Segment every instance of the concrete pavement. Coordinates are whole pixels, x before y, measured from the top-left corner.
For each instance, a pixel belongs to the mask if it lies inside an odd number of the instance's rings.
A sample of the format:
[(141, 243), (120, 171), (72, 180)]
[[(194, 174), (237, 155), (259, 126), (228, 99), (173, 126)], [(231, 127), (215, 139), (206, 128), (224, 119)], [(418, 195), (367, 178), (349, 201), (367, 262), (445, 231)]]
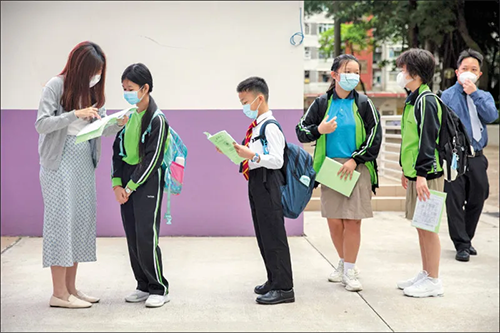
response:
[(416, 231), (403, 218), (401, 213), (375, 213), (375, 218), (364, 221), (362, 228), (362, 243), (358, 263), (364, 290), (358, 293), (346, 292), (341, 285), (327, 282), (327, 278), (338, 259), (330, 240), (326, 224), (318, 212), (308, 212), (306, 216), (305, 237), (289, 237), (293, 263), (296, 298), (296, 303), (273, 306), (263, 306), (255, 303), (254, 286), (265, 281), (265, 271), (254, 237), (202, 238), (161, 237), (165, 274), (171, 285), (171, 302), (158, 309), (146, 309), (143, 304), (127, 304), (122, 298), (135, 287), (123, 238), (98, 238), (98, 262), (81, 264), (78, 283), (80, 290), (102, 297), (101, 302), (89, 309), (75, 310), (49, 308), (48, 301), (51, 294), (50, 270), (41, 268), (42, 238), (24, 238), (2, 253), (1, 304), (2, 332), (19, 331), (370, 331), (499, 331), (499, 249), (498, 218), (483, 214), (474, 244), (480, 254), (467, 263), (455, 262), (453, 249), (444, 221), (440, 235), (443, 243), (441, 273), (445, 288), (445, 297), (421, 299), (407, 298), (394, 286), (397, 280), (410, 277), (421, 268)]

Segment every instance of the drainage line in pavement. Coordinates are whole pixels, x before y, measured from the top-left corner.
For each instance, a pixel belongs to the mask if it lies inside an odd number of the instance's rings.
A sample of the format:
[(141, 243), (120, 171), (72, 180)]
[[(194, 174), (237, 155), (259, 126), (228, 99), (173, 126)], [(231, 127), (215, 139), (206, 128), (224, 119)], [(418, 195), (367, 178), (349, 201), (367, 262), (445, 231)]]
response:
[(22, 238), (23, 237), (19, 237), (16, 241), (8, 246), (2, 251), (1, 252), (0, 254), (3, 254), (8, 250), (17, 244)]
[[(394, 331), (392, 328), (381, 316), (368, 302), (359, 292), (356, 292), (361, 298), (380, 319), (391, 331), (391, 332), (395, 332)], [(318, 248), (315, 247), (312, 243), (307, 237), (307, 235), (304, 235), (307, 242), (324, 258), (332, 267), (336, 269), (336, 268), (323, 253), (320, 252)]]
[(394, 332), (394, 330), (392, 328), (380, 315), (368, 302), (358, 291), (357, 293), (364, 301), (373, 311), (392, 332)]

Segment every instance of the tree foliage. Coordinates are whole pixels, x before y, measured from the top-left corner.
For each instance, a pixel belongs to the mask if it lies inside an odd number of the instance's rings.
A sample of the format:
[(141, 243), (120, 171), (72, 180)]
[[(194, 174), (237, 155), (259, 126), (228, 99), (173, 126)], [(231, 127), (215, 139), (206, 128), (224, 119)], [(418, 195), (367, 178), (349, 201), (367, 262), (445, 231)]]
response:
[[(403, 43), (403, 50), (412, 47), (418, 47), (427, 49), (438, 56), (439, 64), (438, 69), (441, 73), (441, 90), (455, 83), (456, 79), (448, 80), (444, 79), (443, 70), (449, 68), (455, 68), (459, 53), (466, 48), (476, 49), (485, 55), (485, 63), (483, 67), (483, 78), (480, 82), (481, 88), (488, 90), (493, 93), (495, 99), (499, 99), (500, 36), (499, 25), (499, 10), (500, 0), (484, 1), (444, 0), (433, 1), (415, 0), (376, 0), (336, 1), (338, 10), (334, 11), (334, 0), (305, 0), (304, 5), (306, 15), (323, 12), (341, 22), (352, 22), (355, 29), (373, 30), (374, 44), (390, 40)], [(352, 38), (357, 41), (358, 34), (346, 36), (341, 28), (343, 44), (347, 42)], [(365, 20), (372, 15), (371, 20)]]
[[(373, 45), (373, 38), (369, 36), (367, 30), (360, 25), (348, 24), (341, 24), (341, 49), (344, 53), (347, 46), (352, 54), (354, 52), (359, 52), (367, 49)], [(319, 38), (320, 50), (324, 54), (328, 55), (333, 54), (334, 50), (334, 28), (330, 28), (330, 29), (322, 33)]]

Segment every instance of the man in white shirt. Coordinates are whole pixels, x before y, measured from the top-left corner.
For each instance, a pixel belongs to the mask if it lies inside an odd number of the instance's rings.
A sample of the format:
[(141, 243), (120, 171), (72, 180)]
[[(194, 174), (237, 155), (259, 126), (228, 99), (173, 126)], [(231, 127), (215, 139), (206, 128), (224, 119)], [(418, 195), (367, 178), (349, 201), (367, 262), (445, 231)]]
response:
[(281, 187), (285, 182), (282, 168), (284, 164), (285, 139), (283, 134), (277, 125), (272, 123), (265, 127), (265, 136), (268, 144), (264, 148), (259, 138), (262, 125), (269, 120), (275, 120), (267, 104), (269, 92), (268, 87), (264, 79), (257, 77), (251, 77), (239, 83), (237, 90), (244, 114), (253, 120), (249, 127), (242, 145), (234, 143), (235, 148), (239, 155), (246, 159), (241, 166), (241, 171), (244, 177), (248, 182), (248, 191), (256, 237), (267, 270), (267, 282), (254, 288), (254, 292), (259, 295), (256, 300), (258, 304), (274, 304), (295, 302), (290, 254), (284, 222), (283, 207), (281, 201)]

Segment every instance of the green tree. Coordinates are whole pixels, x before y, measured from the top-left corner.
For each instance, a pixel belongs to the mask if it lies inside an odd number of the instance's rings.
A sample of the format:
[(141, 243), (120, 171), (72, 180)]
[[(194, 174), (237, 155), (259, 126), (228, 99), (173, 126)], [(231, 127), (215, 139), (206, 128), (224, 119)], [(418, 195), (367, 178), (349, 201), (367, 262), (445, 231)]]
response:
[[(369, 36), (363, 26), (351, 24), (341, 24), (341, 37), (340, 47), (343, 52), (345, 52), (347, 46), (350, 50), (350, 53), (356, 53), (367, 49), (373, 46), (373, 38)], [(322, 33), (319, 38), (320, 50), (324, 55), (333, 55), (335, 46), (334, 35), (335, 37), (335, 28), (330, 28), (330, 29)]]
[[(480, 82), (480, 87), (493, 93), (496, 100), (500, 99), (499, 94), (498, 69), (500, 64), (499, 6), (500, 0), (488, 1), (444, 0), (437, 1), (409, 0), (400, 1), (390, 0), (326, 1), (319, 1), (305, 0), (304, 5), (306, 15), (323, 12), (337, 20), (344, 22), (351, 22), (355, 25), (362, 25), (364, 29), (373, 28), (375, 43), (379, 43), (387, 40), (395, 40), (403, 43), (403, 48), (416, 47), (424, 48), (439, 56), (440, 63), (437, 67), (442, 79), (440, 88), (444, 89), (454, 83), (456, 78), (447, 81), (444, 77), (444, 69), (455, 68), (459, 53), (464, 49), (471, 48), (480, 51), (485, 57), (483, 68), (483, 77)], [(373, 16), (372, 20), (366, 21), (367, 16)], [(337, 6), (334, 11), (334, 4)]]
[[(367, 31), (364, 25), (342, 24), (341, 27), (341, 38), (340, 49), (345, 52), (348, 48), (351, 54), (365, 50), (373, 45), (373, 38), (369, 36)], [(322, 33), (319, 38), (320, 52), (328, 56), (324, 58), (337, 53), (334, 50), (336, 45), (335, 40), (335, 27)], [(360, 83), (364, 92), (366, 93), (364, 82), (360, 79)]]
[[(322, 33), (319, 38), (318, 41), (320, 45), (319, 51), (323, 53), (325, 55), (335, 55), (334, 48), (335, 50), (335, 28), (330, 28), (330, 29)], [(345, 25), (341, 25), (341, 34), (342, 36), (345, 32)], [(343, 41), (341, 41), (340, 46), (342, 52), (345, 48)]]

